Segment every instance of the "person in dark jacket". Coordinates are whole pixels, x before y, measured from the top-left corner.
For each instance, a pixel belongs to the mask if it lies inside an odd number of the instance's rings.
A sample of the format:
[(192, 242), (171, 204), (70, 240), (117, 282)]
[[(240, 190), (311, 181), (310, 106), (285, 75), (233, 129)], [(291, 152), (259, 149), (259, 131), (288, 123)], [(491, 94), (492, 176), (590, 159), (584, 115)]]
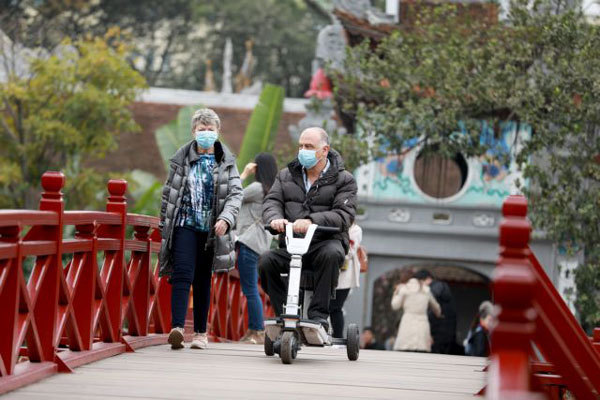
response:
[(474, 319), (465, 342), (465, 354), (471, 356), (487, 357), (490, 351), (489, 334), (490, 327), (493, 317), (493, 304), (489, 301), (483, 301), (479, 307), (479, 311)]
[(193, 140), (182, 146), (171, 159), (167, 180), (163, 188), (160, 221), (162, 237), (160, 254), (160, 276), (169, 276), (172, 287), (171, 309), (173, 327), (167, 340), (173, 349), (183, 348), (183, 329), (188, 305), (190, 286), (193, 285), (194, 335), (191, 348), (202, 349), (207, 347), (207, 320), (210, 303), (211, 278), (213, 270), (226, 271), (234, 267), (235, 251), (231, 230), (235, 226), (243, 195), (241, 183), (234, 156), (218, 139), (220, 119), (212, 109), (200, 109), (193, 115), (191, 123)]
[(436, 300), (441, 307), (443, 318), (437, 318), (431, 310), (428, 311), (428, 316), (433, 342), (431, 350), (432, 353), (447, 354), (452, 354), (453, 350), (456, 346), (456, 327), (457, 323), (456, 316), (456, 308), (454, 299), (448, 284), (446, 282), (435, 280), (432, 274), (427, 270), (423, 269), (416, 272), (415, 277), (430, 287), (430, 290)]
[[(308, 310), (308, 318), (319, 321), (327, 330), (330, 298), (337, 285), (339, 272), (349, 248), (349, 238), (348, 231), (355, 218), (357, 186), (352, 174), (345, 170), (341, 156), (330, 148), (328, 135), (323, 129), (315, 127), (304, 130), (300, 136), (298, 157), (279, 173), (263, 204), (263, 221), (277, 232), (285, 232), (285, 225), (292, 222), (294, 233), (305, 234), (311, 224), (340, 228), (342, 233), (334, 234), (315, 233), (308, 252), (303, 257), (303, 267), (313, 269), (314, 291)], [(283, 237), (280, 237), (280, 248), (264, 253), (259, 260), (259, 269), (262, 286), (269, 295), (276, 315), (281, 315), (287, 292), (287, 288), (281, 274), (289, 271), (290, 256), (284, 247)]]

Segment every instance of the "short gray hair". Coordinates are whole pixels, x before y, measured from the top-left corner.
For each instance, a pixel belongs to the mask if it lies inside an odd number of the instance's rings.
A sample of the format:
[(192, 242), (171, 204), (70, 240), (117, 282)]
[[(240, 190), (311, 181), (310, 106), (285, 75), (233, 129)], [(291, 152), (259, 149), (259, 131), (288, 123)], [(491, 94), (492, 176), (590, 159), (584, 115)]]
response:
[(310, 127), (305, 129), (300, 133), (303, 133), (307, 131), (315, 131), (319, 133), (320, 135), (320, 140), (321, 144), (326, 145), (330, 145), (330, 141), (328, 133), (322, 128), (320, 127)]
[(485, 318), (489, 315), (493, 314), (494, 305), (491, 302), (486, 300), (481, 303), (479, 307), (479, 312), (480, 318), (484, 319)]
[(196, 110), (192, 117), (191, 124), (192, 131), (197, 124), (201, 123), (205, 125), (210, 125), (216, 127), (217, 131), (220, 131), (221, 125), (220, 118), (214, 110), (207, 108), (204, 108)]

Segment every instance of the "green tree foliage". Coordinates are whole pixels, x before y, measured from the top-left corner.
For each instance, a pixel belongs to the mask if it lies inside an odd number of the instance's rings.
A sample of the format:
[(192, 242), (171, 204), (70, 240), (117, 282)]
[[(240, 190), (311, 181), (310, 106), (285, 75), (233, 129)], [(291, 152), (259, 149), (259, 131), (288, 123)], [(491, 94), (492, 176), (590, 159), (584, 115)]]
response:
[(208, 32), (206, 39), (201, 39), (205, 47), (204, 57), (198, 57), (201, 67), (193, 63), (191, 65), (199, 75), (195, 87), (203, 87), (204, 61), (207, 57), (214, 61), (213, 67), (219, 81), (222, 68), (223, 52), (226, 38), (231, 38), (233, 45), (234, 65), (241, 67), (245, 52), (245, 40), (252, 39), (254, 43), (253, 53), (257, 60), (255, 71), (256, 76), (265, 81), (283, 86), (287, 95), (293, 97), (301, 97), (309, 85), (311, 74), (311, 63), (314, 57), (317, 35), (320, 28), (330, 22), (323, 12), (317, 12), (317, 8), (308, 6), (303, 0), (206, 0), (198, 13), (207, 26)]
[(180, 109), (176, 118), (167, 124), (162, 126), (156, 130), (154, 134), (161, 157), (167, 172), (169, 169), (170, 159), (180, 147), (192, 139), (193, 137), (191, 130), (191, 120), (194, 113), (200, 107), (188, 106)]
[(532, 2), (518, 0), (512, 1), (505, 20), (497, 23), (479, 13), (466, 12), (466, 8), (454, 5), (421, 8), (415, 21), (381, 41), (375, 50), (367, 43), (349, 50), (344, 73), (335, 77), (340, 106), (357, 120), (357, 131), (373, 132), (393, 150), (399, 150), (406, 139), (418, 137), (448, 155), (460, 151), (466, 156), (483, 154), (487, 149), (479, 142), (482, 120), (494, 127), (497, 135), (502, 123), (508, 121), (530, 124), (533, 129), (533, 137), (518, 154), (517, 160), (530, 184), (523, 189), (530, 201), (530, 216), (536, 228), (545, 230), (551, 239), (564, 243), (573, 251), (577, 248), (584, 248), (586, 265), (579, 269), (578, 278), (580, 295), (577, 305), (584, 324), (587, 328), (600, 323), (600, 299), (598, 289), (586, 283), (600, 281), (600, 156), (600, 28), (588, 23), (577, 4), (542, 0)]
[(114, 27), (118, 27), (129, 36), (134, 46), (128, 55), (128, 59), (135, 69), (144, 75), (150, 85), (172, 85), (178, 74), (177, 65), (190, 59), (194, 53), (190, 49), (190, 37), (198, 28), (197, 20), (193, 18), (195, 9), (204, 2), (200, 0), (103, 0), (91, 1), (69, 0), (25, 0), (0, 2), (0, 28), (14, 41), (29, 47), (40, 47), (51, 50), (66, 37), (76, 41), (84, 35), (103, 36)]
[[(94, 206), (91, 202), (99, 191), (103, 190), (104, 179), (90, 169), (83, 167), (83, 160), (100, 157), (116, 145), (115, 136), (121, 132), (132, 132), (138, 129), (128, 108), (138, 92), (145, 84), (143, 77), (133, 70), (126, 61), (127, 47), (110, 38), (115, 46), (109, 46), (104, 38), (65, 42), (51, 55), (42, 55), (28, 58), (24, 70), (18, 71), (8, 68), (4, 82), (0, 82), (0, 96), (2, 112), (0, 112), (0, 207), (24, 208), (36, 208), (41, 175), (48, 170), (62, 170), (67, 176), (66, 196), (69, 208), (82, 208)], [(16, 55), (6, 52), (2, 56), (7, 66)]]
[(284, 91), (282, 87), (268, 84), (264, 88), (252, 113), (251, 118), (247, 125), (237, 162), (238, 169), (242, 171), (246, 164), (254, 159), (256, 155), (262, 152), (272, 152), (273, 150), (275, 137), (278, 129), (283, 109)]
[(29, 47), (54, 48), (65, 36), (75, 40), (85, 34), (102, 35), (113, 27), (118, 27), (129, 36), (134, 47), (128, 59), (134, 68), (144, 75), (149, 85), (200, 90), (204, 88), (205, 62), (209, 59), (213, 61), (213, 71), (220, 86), (224, 45), (227, 38), (232, 38), (234, 50), (234, 67), (241, 67), (245, 52), (245, 40), (254, 40), (254, 55), (258, 61), (253, 74), (259, 79), (284, 86), (287, 94), (299, 98), (308, 87), (317, 34), (320, 28), (329, 22), (327, 11), (331, 6), (331, 0), (108, 0), (87, 1), (67, 0), (32, 0), (0, 1), (0, 27), (12, 39)]

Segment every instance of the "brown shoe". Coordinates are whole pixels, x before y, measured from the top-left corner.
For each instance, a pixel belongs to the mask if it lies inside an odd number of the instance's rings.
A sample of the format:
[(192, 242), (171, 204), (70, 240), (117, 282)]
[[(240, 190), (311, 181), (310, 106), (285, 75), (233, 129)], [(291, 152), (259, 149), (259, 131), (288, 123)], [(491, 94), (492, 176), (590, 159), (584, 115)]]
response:
[(254, 331), (254, 335), (253, 338), (255, 343), (260, 345), (264, 344), (265, 332), (264, 330), (260, 330), (258, 331)]
[(248, 329), (244, 335), (240, 338), (239, 342), (246, 343), (256, 344), (254, 337), (256, 331), (251, 329)]

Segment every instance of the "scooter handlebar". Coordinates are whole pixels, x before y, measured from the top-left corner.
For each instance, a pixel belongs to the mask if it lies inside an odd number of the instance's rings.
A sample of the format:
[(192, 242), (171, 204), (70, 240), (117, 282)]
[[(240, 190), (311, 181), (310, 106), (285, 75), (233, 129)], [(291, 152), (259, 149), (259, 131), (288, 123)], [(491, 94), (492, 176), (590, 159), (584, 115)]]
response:
[[(330, 234), (340, 233), (341, 229), (338, 227), (336, 227), (318, 226), (315, 232)], [(270, 232), (271, 234), (276, 235), (283, 233), (284, 232), (279, 232), (274, 230), (269, 226), (271, 225), (263, 225), (264, 229)]]

